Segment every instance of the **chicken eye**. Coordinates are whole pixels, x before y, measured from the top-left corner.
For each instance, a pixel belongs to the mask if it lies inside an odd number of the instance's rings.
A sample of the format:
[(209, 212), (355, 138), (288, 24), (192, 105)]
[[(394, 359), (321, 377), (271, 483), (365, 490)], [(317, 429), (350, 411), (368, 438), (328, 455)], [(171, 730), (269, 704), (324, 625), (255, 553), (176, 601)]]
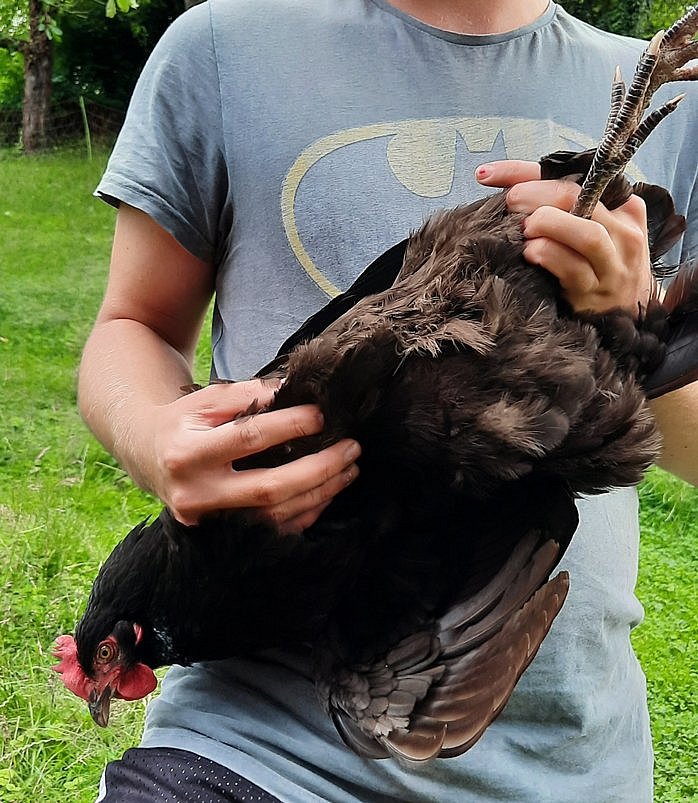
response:
[(116, 651), (114, 645), (108, 642), (103, 642), (98, 648), (96, 654), (96, 660), (101, 663), (107, 663), (112, 661), (116, 655)]

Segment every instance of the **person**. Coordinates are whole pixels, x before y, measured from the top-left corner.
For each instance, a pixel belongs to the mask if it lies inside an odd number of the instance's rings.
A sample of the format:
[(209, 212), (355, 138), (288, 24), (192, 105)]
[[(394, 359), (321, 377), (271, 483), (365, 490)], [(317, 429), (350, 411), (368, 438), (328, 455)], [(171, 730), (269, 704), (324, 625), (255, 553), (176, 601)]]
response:
[[(629, 78), (644, 43), (595, 30), (546, 0), (211, 0), (178, 18), (157, 46), (139, 81), (122, 131), (97, 194), (119, 208), (105, 299), (84, 351), (79, 380), (79, 406), (89, 426), (137, 482), (154, 493), (186, 524), (217, 508), (255, 507), (289, 533), (311, 525), (334, 496), (356, 477), (360, 445), (349, 439), (281, 468), (234, 472), (230, 461), (288, 439), (322, 430), (322, 416), (310, 405), (233, 421), (254, 399), (267, 401), (274, 390), (255, 381), (213, 385), (188, 396), (193, 354), (210, 299), (214, 295), (212, 377), (241, 380), (254, 375), (298, 324), (356, 277), (365, 265), (437, 209), (473, 200), (492, 188), (507, 188), (510, 209), (525, 213), (526, 257), (532, 268), (553, 271), (573, 308), (600, 310), (646, 302), (651, 282), (643, 205), (636, 197), (612, 212), (599, 205), (589, 221), (570, 216), (577, 185), (540, 180), (536, 160), (547, 151), (593, 146), (603, 131), (615, 65)], [(149, 705), (142, 745), (108, 766), (102, 784), (102, 800), (441, 801), (641, 801), (652, 801), (652, 752), (644, 680), (628, 638), (643, 612), (634, 594), (638, 555), (637, 493), (632, 488), (579, 500), (581, 523), (563, 563), (574, 579), (567, 604), (502, 714), (468, 753), (417, 769), (359, 758), (344, 746), (315, 700), (305, 653), (271, 651), (249, 658), (170, 668), (158, 698)], [(694, 221), (697, 201), (693, 148), (681, 146), (695, 136), (696, 99), (689, 86), (688, 98), (639, 151), (628, 173), (670, 188), (679, 210)], [(663, 466), (694, 483), (698, 481), (698, 388), (692, 385), (652, 403), (664, 437)], [(676, 261), (696, 252), (698, 227), (692, 226), (669, 258)]]

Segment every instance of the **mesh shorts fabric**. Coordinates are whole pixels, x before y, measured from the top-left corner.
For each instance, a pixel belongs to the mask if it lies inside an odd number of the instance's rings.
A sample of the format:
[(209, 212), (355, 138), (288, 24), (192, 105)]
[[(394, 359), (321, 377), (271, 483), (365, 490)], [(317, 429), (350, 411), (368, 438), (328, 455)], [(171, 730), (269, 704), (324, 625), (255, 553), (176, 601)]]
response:
[(210, 760), (186, 751), (172, 748), (134, 748), (126, 751), (121, 759), (108, 764), (103, 777), (101, 795), (96, 803), (222, 803), (240, 802), (249, 803), (279, 803), (278, 799), (230, 770)]

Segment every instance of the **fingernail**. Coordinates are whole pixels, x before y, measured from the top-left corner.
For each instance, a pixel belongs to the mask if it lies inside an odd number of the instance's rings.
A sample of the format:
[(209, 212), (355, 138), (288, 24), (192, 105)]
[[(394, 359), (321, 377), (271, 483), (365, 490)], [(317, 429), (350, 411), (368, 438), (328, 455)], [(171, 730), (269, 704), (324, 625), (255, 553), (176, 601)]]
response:
[(348, 446), (345, 452), (345, 457), (347, 461), (354, 461), (359, 457), (361, 453), (361, 448), (357, 441), (352, 441)]
[(475, 172), (475, 176), (477, 180), (481, 180), (488, 177), (493, 173), (493, 169), (491, 164), (487, 163), (479, 166)]
[(344, 473), (344, 480), (347, 485), (354, 481), (358, 477), (359, 473), (359, 468), (355, 465), (351, 465)]

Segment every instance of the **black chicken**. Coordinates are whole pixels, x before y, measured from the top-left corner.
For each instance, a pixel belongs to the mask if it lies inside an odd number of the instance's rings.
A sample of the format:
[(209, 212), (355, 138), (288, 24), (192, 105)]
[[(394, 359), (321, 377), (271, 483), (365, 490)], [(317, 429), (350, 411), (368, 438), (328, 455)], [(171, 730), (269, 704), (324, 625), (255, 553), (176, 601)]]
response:
[[(363, 756), (418, 761), (457, 755), (468, 749), (497, 715), (538, 648), (566, 597), (567, 573), (549, 579), (577, 526), (574, 496), (636, 483), (655, 457), (660, 443), (645, 399), (698, 378), (698, 349), (690, 334), (698, 313), (698, 280), (689, 269), (676, 279), (664, 304), (654, 297), (637, 321), (623, 310), (601, 315), (573, 315), (562, 300), (554, 277), (523, 265), (520, 216), (509, 214), (502, 193), (437, 216), (370, 266), (352, 288), (305, 323), (261, 374), (285, 376), (272, 408), (315, 402), (324, 410), (325, 432), (243, 460), (235, 468), (279, 465), (350, 435), (363, 445), (361, 475), (302, 536), (279, 536), (273, 526), (236, 511), (209, 516), (196, 527), (184, 527), (165, 509), (153, 523), (142, 522), (119, 544), (101, 569), (75, 636), (61, 636), (56, 652), (65, 685), (87, 700), (96, 722), (106, 725), (111, 697), (138, 698), (154, 689), (156, 666), (240, 655), (266, 647), (312, 647), (319, 695), (345, 742)], [(656, 260), (681, 235), (684, 226), (665, 190), (645, 185), (630, 186), (619, 173), (652, 128), (677, 105), (678, 98), (641, 120), (653, 91), (661, 82), (698, 77), (683, 66), (693, 53), (691, 38), (698, 25), (696, 8), (648, 46), (627, 96), (617, 76), (606, 135), (596, 152), (554, 154), (542, 160), (543, 177), (586, 176), (577, 213), (588, 215), (599, 197), (613, 209), (635, 192), (647, 200), (652, 258)]]

